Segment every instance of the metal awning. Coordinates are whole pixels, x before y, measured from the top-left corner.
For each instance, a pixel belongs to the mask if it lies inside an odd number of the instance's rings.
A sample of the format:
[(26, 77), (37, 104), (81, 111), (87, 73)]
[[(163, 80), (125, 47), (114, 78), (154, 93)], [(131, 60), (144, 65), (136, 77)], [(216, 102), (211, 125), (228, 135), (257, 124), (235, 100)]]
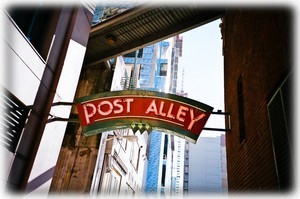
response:
[(192, 29), (210, 22), (221, 17), (225, 13), (225, 9), (212, 8), (198, 5), (176, 6), (165, 6), (161, 5), (157, 6), (149, 5), (140, 5), (124, 12), (92, 27), (88, 43), (84, 62), (84, 66), (89, 66), (94, 65), (108, 59), (131, 52), (159, 41)]

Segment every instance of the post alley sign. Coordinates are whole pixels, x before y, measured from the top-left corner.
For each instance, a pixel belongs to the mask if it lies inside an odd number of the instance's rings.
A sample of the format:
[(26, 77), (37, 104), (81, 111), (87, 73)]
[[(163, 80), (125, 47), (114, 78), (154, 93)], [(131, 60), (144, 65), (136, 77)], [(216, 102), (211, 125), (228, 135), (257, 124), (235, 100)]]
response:
[(107, 92), (80, 98), (75, 101), (77, 106), (80, 122), (85, 135), (92, 135), (106, 131), (127, 128), (129, 128), (132, 123), (139, 123), (148, 124), (153, 129), (161, 130), (167, 133), (173, 134), (186, 139), (191, 142), (196, 143), (197, 139), (199, 136), (213, 109), (213, 108), (207, 105), (188, 98), (176, 95), (152, 91), (138, 90), (131, 90), (129, 91), (117, 91)]

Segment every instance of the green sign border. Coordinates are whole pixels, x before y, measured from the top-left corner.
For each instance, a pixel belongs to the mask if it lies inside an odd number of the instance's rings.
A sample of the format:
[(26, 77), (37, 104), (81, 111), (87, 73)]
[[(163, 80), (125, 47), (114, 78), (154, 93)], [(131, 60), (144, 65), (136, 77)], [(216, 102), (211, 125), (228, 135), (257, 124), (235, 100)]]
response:
[[(200, 134), (198, 135), (189, 132), (181, 128), (163, 121), (155, 120), (140, 118), (134, 119), (136, 118), (127, 118), (125, 119), (117, 119), (105, 121), (101, 121), (101, 123), (95, 123), (92, 125), (82, 127), (85, 135), (88, 136), (94, 135), (102, 132), (114, 130), (119, 129), (130, 128), (130, 124), (136, 122), (147, 123), (151, 126), (153, 130), (158, 130), (179, 136), (193, 143), (195, 143)], [(128, 90), (124, 91), (116, 91), (106, 92), (78, 98), (75, 101), (75, 103), (85, 103), (89, 101), (93, 101), (98, 99), (102, 99), (107, 97), (128, 96), (158, 97), (161, 98), (169, 99), (180, 102), (180, 103), (184, 103), (190, 106), (193, 106), (198, 109), (201, 109), (207, 112), (212, 112), (213, 107), (207, 105), (203, 103), (188, 98), (173, 94), (153, 91), (143, 90)], [(163, 126), (164, 128), (160, 127)]]
[(185, 103), (189, 105), (195, 106), (196, 108), (200, 108), (208, 112), (211, 112), (214, 108), (210, 106), (192, 99), (177, 95), (169, 93), (158, 92), (154, 91), (142, 90), (127, 90), (125, 91), (115, 91), (105, 92), (87, 96), (82, 97), (75, 99), (75, 103), (87, 102), (88, 101), (99, 99), (106, 97), (122, 96), (127, 95), (141, 96), (148, 97), (146, 96), (153, 97), (158, 97), (170, 99)]

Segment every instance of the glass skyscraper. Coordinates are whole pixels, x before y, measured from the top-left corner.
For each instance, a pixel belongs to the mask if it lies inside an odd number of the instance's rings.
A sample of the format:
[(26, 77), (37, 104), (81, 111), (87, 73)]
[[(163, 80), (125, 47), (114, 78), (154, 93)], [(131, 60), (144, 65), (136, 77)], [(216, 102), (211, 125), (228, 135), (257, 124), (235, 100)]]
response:
[[(176, 36), (171, 38), (146, 47), (135, 52), (130, 53), (124, 56), (124, 62), (128, 65), (132, 67), (132, 71), (131, 82), (135, 82), (135, 86), (139, 89), (151, 90), (176, 94), (177, 90), (178, 62), (178, 58), (182, 53), (182, 37)], [(184, 152), (185, 144), (185, 140), (160, 131), (154, 130), (149, 134), (148, 161), (147, 171), (145, 176), (146, 180), (145, 185), (146, 193), (170, 195), (179, 194), (183, 193)]]

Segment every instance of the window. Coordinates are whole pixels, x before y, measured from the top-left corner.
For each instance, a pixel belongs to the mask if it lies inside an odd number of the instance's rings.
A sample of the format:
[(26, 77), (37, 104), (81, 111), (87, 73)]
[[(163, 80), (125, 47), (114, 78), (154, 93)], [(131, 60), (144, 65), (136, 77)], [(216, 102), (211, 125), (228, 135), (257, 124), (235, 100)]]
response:
[(237, 86), (238, 104), (238, 111), (239, 129), (239, 138), (241, 144), (245, 139), (246, 137), (245, 127), (244, 118), (244, 107), (243, 90), (243, 85), (242, 74), (241, 74), (238, 79)]
[(168, 135), (167, 134), (165, 135), (164, 144), (163, 159), (167, 159), (168, 145)]
[(44, 8), (41, 6), (39, 7), (13, 7), (8, 11), (11, 17), (29, 41), (34, 47), (44, 60), (46, 60), (53, 36), (55, 32), (56, 25), (59, 17), (60, 10), (57, 8)]
[(142, 58), (143, 54), (143, 50), (145, 49), (142, 48), (136, 51), (134, 51), (130, 53), (124, 55), (124, 57), (130, 57), (135, 58), (136, 54), (137, 56), (137, 58)]
[(101, 191), (104, 192), (105, 195), (115, 195), (119, 193), (120, 192), (121, 176), (114, 168), (109, 173), (105, 173), (103, 181), (103, 186)]
[[(126, 129), (117, 129), (119, 130), (115, 130), (113, 131), (115, 136), (117, 136), (115, 137), (122, 136), (120, 137), (126, 136), (128, 135), (128, 131), (130, 130)], [(122, 139), (117, 139), (117, 140), (123, 149), (124, 150), (128, 149), (127, 148), (127, 144), (128, 140), (124, 138)]]
[(11, 152), (13, 153), (15, 152), (20, 138), (29, 112), (29, 109), (18, 99), (11, 93), (7, 90), (5, 89), (1, 89), (1, 96), (0, 98), (3, 112), (3, 117), (1, 120), (1, 127), (2, 137), (1, 144)]
[(165, 183), (166, 169), (166, 165), (162, 165), (162, 171), (161, 184), (162, 187), (165, 187)]
[(291, 175), (292, 165), (291, 160), (292, 142), (293, 138), (291, 138), (291, 108), (290, 106), (292, 97), (290, 92), (291, 88), (291, 79), (289, 75), (282, 84), (277, 90), (268, 104), (268, 111), (271, 133), (275, 163), (277, 174), (278, 182), (280, 190), (286, 190), (290, 188), (292, 173)]
[(130, 157), (129, 158), (132, 165), (137, 171), (138, 168), (138, 164), (140, 153), (140, 149), (137, 142), (132, 142), (131, 145)]
[(158, 75), (162, 76), (166, 76), (167, 74), (167, 63), (160, 63), (160, 74)]

